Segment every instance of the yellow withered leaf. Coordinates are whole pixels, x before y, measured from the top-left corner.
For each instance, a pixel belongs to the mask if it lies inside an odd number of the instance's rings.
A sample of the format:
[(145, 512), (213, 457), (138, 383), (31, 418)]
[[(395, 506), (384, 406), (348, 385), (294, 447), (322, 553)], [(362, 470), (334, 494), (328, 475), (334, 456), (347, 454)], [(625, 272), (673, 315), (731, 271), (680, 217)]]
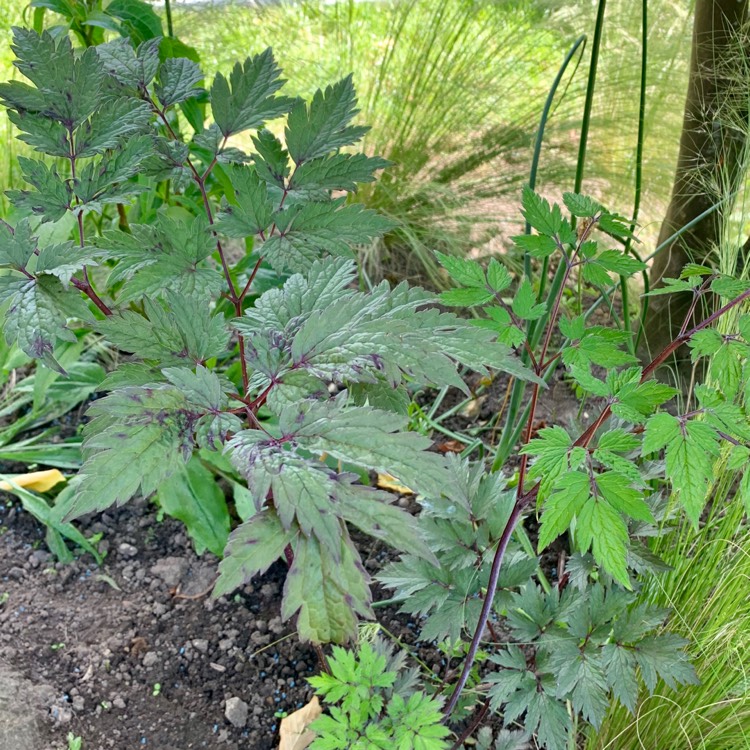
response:
[(379, 474), (377, 476), (377, 485), (379, 488), (406, 495), (414, 494), (413, 490), (401, 484), (392, 476), (388, 474)]
[[(65, 481), (64, 475), (57, 469), (52, 469), (11, 476), (9, 477), (15, 485), (30, 490), (41, 492), (45, 492), (60, 483)], [(5, 491), (13, 491), (12, 485), (6, 481), (0, 481), (0, 490)]]
[(309, 725), (321, 715), (322, 711), (317, 695), (309, 703), (281, 720), (280, 727), (280, 741), (279, 750), (303, 750), (309, 746), (315, 738), (315, 733), (308, 729)]

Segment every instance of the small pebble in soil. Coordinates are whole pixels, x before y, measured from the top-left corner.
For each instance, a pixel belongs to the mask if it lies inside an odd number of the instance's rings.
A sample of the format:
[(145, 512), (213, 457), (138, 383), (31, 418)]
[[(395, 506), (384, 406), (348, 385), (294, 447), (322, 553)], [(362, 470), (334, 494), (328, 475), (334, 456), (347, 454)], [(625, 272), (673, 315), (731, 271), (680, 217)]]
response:
[(243, 701), (237, 696), (226, 699), (225, 716), (230, 723), (237, 728), (243, 728), (246, 724), (248, 716), (248, 704)]

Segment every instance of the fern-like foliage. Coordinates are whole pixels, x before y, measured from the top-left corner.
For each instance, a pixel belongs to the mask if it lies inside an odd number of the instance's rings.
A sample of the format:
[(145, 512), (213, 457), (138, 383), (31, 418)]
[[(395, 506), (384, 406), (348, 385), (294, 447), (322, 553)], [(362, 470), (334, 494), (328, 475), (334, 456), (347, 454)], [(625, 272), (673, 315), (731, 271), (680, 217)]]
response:
[[(10, 271), (0, 279), (3, 296), (11, 300), (4, 323), (6, 337), (46, 365), (61, 369), (54, 354), (60, 343), (75, 339), (70, 324), (88, 326), (130, 358), (104, 384), (111, 391), (90, 409), (80, 483), (55, 512), (67, 519), (127, 502), (135, 495), (178, 493), (191, 503), (204, 472), (194, 455), (225, 451), (237, 476), (245, 479), (253, 510), (230, 536), (215, 593), (229, 593), (281, 557), (292, 560), (281, 611), (286, 619), (296, 615), (301, 637), (319, 642), (351, 640), (359, 617), (372, 617), (369, 580), (348, 531), (353, 526), (425, 561), (437, 562), (411, 515), (393, 505), (391, 496), (367, 486), (367, 470), (390, 473), (418, 491), (438, 494), (454, 480), (445, 458), (429, 451), (430, 441), (407, 431), (407, 418), (400, 414), (407, 383), (464, 386), (456, 367), (495, 368), (540, 382), (495, 335), (437, 307), (435, 298), (423, 290), (385, 284), (360, 292), (352, 249), (384, 234), (392, 222), (341, 196), (388, 165), (383, 159), (341, 151), (355, 144), (367, 130), (353, 121), (358, 111), (351, 76), (317, 93), (309, 103), (278, 94), (285, 81), (270, 49), (235, 66), (228, 78), (218, 73), (207, 92), (199, 65), (189, 59), (160, 55), (160, 40), (147, 40), (135, 48), (123, 38), (77, 54), (68, 39), (17, 28), (13, 34), (17, 68), (28, 79), (1, 85), (0, 96), (27, 143), (58, 162), (25, 159), (20, 165), (30, 188), (8, 193), (21, 218), (14, 227), (0, 225), (0, 263)], [(197, 205), (194, 217), (164, 204), (144, 221), (92, 235), (88, 218), (117, 203), (121, 215), (138, 195), (168, 178), (177, 193)], [(191, 137), (182, 136), (175, 110), (195, 99), (209, 100), (213, 123), (204, 122)], [(38, 223), (56, 222), (67, 215), (73, 217), (74, 239), (53, 245), (39, 243)], [(195, 537), (216, 551), (228, 515), (223, 510)], [(250, 129), (256, 152), (247, 155), (227, 143), (230, 137)], [(238, 240), (253, 250), (233, 264), (224, 245)], [(270, 119), (286, 118), (283, 143), (265, 127)], [(240, 360), (234, 382), (223, 375), (234, 356)], [(263, 294), (253, 286), (263, 275), (275, 280)], [(177, 517), (197, 518), (188, 508), (172, 507)]]

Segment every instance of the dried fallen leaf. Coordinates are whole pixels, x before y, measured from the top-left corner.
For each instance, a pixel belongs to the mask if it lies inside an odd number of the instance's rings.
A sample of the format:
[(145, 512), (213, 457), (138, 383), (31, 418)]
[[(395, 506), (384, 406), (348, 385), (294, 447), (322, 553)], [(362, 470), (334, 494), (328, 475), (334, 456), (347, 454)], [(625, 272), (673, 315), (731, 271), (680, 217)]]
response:
[[(61, 482), (65, 481), (64, 475), (57, 469), (40, 471), (28, 473), (9, 477), (15, 485), (23, 488), (40, 492), (45, 492)], [(0, 490), (5, 491), (13, 491), (13, 486), (8, 482), (4, 481), (0, 481)]]
[(401, 484), (392, 476), (388, 474), (379, 474), (377, 476), (377, 486), (382, 489), (389, 490), (401, 494), (407, 495), (414, 494), (413, 490)]
[(315, 738), (315, 733), (308, 729), (309, 725), (321, 715), (322, 711), (317, 696), (314, 696), (308, 704), (281, 720), (280, 727), (280, 741), (279, 750), (303, 750), (309, 746)]
[(463, 443), (454, 439), (449, 439), (444, 441), (440, 442), (435, 445), (436, 450), (441, 453), (461, 453), (467, 446)]

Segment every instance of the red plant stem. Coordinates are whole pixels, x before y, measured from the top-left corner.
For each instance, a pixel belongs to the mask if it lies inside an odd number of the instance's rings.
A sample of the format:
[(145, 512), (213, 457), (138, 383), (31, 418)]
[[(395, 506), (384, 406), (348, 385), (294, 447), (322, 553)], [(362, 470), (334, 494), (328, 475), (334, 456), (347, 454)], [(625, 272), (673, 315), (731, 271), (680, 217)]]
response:
[[(539, 357), (539, 362), (544, 362), (549, 346), (553, 329), (558, 316), (563, 294), (572, 268), (571, 263), (566, 256), (566, 270), (554, 303), (552, 312), (549, 319), (544, 341)], [(528, 443), (532, 434), (540, 388), (540, 384), (535, 382), (533, 390), (530, 410), (527, 422), (524, 443)], [(523, 495), (528, 462), (528, 454), (524, 454), (521, 459), (517, 489), (517, 500)], [(583, 232), (583, 237), (587, 236)], [(542, 372), (537, 372), (538, 376)]]
[[(87, 295), (100, 311), (106, 316), (112, 315), (112, 311), (103, 301), (98, 295), (94, 289), (89, 278), (87, 267), (84, 265), (82, 270), (83, 274), (83, 280), (72, 278), (71, 283), (78, 289)], [(74, 182), (76, 178), (76, 157), (74, 149), (73, 133), (73, 129), (69, 127), (68, 132), (69, 148), (70, 146), (69, 157), (71, 168), (71, 177)], [(85, 245), (83, 215), (82, 211), (78, 211), (77, 216), (77, 220), (79, 239), (79, 246), (83, 249)]]
[[(239, 296), (232, 280), (229, 267), (222, 244), (216, 232), (212, 230), (228, 290), (228, 297), (234, 308), (236, 317), (242, 317), (242, 302), (247, 291), (246, 290)], [(200, 191), (205, 212), (210, 225), (214, 225), (213, 214), (205, 186), (205, 181), (215, 165), (217, 160), (215, 157), (201, 176), (189, 156), (185, 162), (192, 173), (193, 179)], [(243, 385), (243, 395), (247, 395), (249, 387), (249, 379), (245, 354), (244, 337), (238, 331), (237, 335)], [(173, 140), (180, 141), (168, 121), (164, 110), (159, 107), (146, 90), (143, 94), (155, 113), (159, 116)], [(223, 148), (227, 140), (225, 136), (221, 148)]]
[(484, 630), (490, 615), (498, 582), (503, 559), (513, 532), (528, 502), (527, 496), (523, 496), (516, 501), (500, 538), (493, 560), (486, 594), (475, 631), (457, 683), (449, 701), (444, 710), (444, 715), (446, 719), (453, 711), (465, 686), (474, 663), (481, 641)]
[[(663, 362), (667, 360), (679, 347), (688, 342), (693, 335), (709, 326), (728, 311), (750, 298), (750, 288), (720, 308), (698, 324), (675, 339), (656, 357), (650, 363), (643, 371), (639, 383), (645, 382)], [(593, 424), (575, 441), (574, 446), (587, 446), (601, 425), (611, 413), (611, 404), (608, 404)]]
[(113, 314), (113, 312), (100, 298), (89, 283), (72, 277), (71, 282), (75, 287), (88, 296), (97, 307), (105, 316), (109, 316)]
[(263, 259), (263, 257), (259, 257), (251, 274), (248, 279), (246, 284), (239, 296), (239, 301), (242, 302), (247, 294), (256, 276)]
[(489, 709), (491, 699), (487, 698), (479, 711), (475, 719), (464, 731), (452, 746), (450, 750), (458, 750), (463, 747), (463, 743), (472, 735), (481, 724), (485, 717)]

